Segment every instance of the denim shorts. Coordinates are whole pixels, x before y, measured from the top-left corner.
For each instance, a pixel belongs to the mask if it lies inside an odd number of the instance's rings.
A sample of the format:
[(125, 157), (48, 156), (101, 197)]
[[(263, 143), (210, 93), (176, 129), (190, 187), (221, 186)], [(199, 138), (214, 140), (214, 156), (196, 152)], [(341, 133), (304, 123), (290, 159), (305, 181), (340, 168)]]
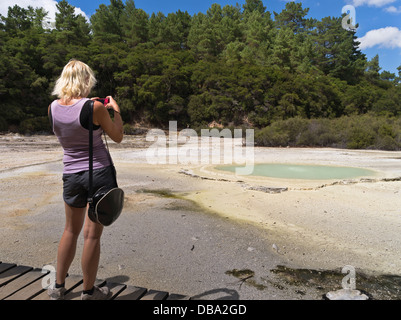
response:
[[(63, 196), (65, 203), (72, 207), (77, 208), (83, 208), (87, 206), (88, 195), (89, 185), (89, 171), (82, 172), (71, 174), (63, 174)], [(112, 188), (117, 187), (117, 184), (115, 178), (114, 166), (110, 166), (104, 168), (93, 170), (93, 192), (104, 186)]]

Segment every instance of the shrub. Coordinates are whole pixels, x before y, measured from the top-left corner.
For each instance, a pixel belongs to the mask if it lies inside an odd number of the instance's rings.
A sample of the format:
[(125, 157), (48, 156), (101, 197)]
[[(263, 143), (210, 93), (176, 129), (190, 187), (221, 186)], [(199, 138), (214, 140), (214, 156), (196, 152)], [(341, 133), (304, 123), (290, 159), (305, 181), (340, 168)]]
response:
[(18, 128), (18, 132), (22, 134), (46, 133), (51, 133), (52, 129), (49, 120), (50, 119), (46, 116), (42, 117), (38, 117), (29, 119), (27, 119), (21, 122)]
[(281, 147), (288, 146), (290, 141), (289, 136), (287, 133), (280, 132), (276, 132), (274, 128), (270, 127), (266, 127), (259, 132), (255, 134), (255, 141), (258, 145), (268, 147)]
[(331, 147), (355, 149), (401, 150), (401, 120), (399, 119), (384, 117), (379, 117), (367, 114), (367, 115), (343, 117), (334, 119), (304, 119), (296, 118), (274, 122), (269, 126), (259, 131), (254, 137), (258, 146), (277, 147), (289, 146), (296, 147)]
[(0, 132), (4, 132), (8, 130), (8, 126), (7, 122), (4, 118), (0, 117)]

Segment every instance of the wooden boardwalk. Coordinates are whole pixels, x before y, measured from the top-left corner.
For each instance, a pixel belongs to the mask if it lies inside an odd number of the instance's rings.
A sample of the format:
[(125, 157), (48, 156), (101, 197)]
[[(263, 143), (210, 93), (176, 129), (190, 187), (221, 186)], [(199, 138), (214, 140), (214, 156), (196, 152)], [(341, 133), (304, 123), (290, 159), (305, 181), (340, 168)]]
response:
[[(46, 289), (43, 288), (42, 283), (43, 278), (50, 273), (49, 271), (26, 266), (0, 262), (0, 300), (49, 300)], [(112, 293), (111, 300), (190, 300), (190, 297), (161, 291), (151, 290), (144, 288), (115, 283), (110, 283), (103, 280), (97, 280), (95, 284), (100, 287), (107, 286)], [(65, 300), (80, 300), (83, 281), (81, 276), (71, 275), (66, 278), (66, 287), (67, 291), (65, 296)]]

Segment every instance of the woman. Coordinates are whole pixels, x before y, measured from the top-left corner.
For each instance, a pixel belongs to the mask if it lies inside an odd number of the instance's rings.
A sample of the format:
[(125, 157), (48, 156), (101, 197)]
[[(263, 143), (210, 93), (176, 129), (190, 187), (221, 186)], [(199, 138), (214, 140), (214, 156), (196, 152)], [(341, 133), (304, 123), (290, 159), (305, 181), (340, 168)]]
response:
[[(63, 194), (66, 219), (65, 228), (59, 245), (57, 258), (56, 281), (54, 288), (49, 288), (48, 293), (52, 300), (63, 299), (66, 290), (64, 286), (67, 273), (75, 255), (78, 237), (84, 224), (84, 246), (82, 255), (83, 287), (82, 300), (108, 300), (110, 293), (107, 287), (101, 288), (94, 286), (96, 278), (100, 256), (100, 240), (103, 230), (103, 226), (85, 218), (87, 210), (89, 158), (89, 109), (83, 105), (89, 100), (87, 97), (96, 83), (93, 71), (85, 63), (72, 59), (64, 68), (60, 77), (57, 81), (53, 92), (59, 99), (54, 101), (49, 107), (49, 116), (52, 124), (53, 130), (64, 150)], [(115, 142), (120, 143), (123, 138), (123, 124), (120, 114), (119, 106), (113, 98), (108, 96), (110, 103), (105, 106), (101, 102), (94, 101), (93, 122), (94, 127), (93, 138), (93, 186), (95, 190), (106, 183), (114, 184), (111, 165), (102, 137), (103, 130)], [(114, 109), (114, 123), (112, 120), (107, 109)]]

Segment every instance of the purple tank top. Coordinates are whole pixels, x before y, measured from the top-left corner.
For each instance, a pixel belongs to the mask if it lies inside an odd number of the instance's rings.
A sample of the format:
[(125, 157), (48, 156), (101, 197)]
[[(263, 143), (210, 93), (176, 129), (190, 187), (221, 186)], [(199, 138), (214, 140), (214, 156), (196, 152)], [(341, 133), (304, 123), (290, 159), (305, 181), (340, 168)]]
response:
[[(53, 124), (53, 130), (63, 148), (64, 152), (63, 162), (64, 164), (64, 174), (71, 174), (89, 170), (89, 131), (81, 126), (80, 117), (83, 106), (90, 99), (82, 99), (72, 106), (62, 106), (56, 99), (51, 105), (51, 112)], [(111, 165), (108, 152), (103, 142), (102, 137), (103, 129), (93, 130), (93, 170), (100, 169)]]

